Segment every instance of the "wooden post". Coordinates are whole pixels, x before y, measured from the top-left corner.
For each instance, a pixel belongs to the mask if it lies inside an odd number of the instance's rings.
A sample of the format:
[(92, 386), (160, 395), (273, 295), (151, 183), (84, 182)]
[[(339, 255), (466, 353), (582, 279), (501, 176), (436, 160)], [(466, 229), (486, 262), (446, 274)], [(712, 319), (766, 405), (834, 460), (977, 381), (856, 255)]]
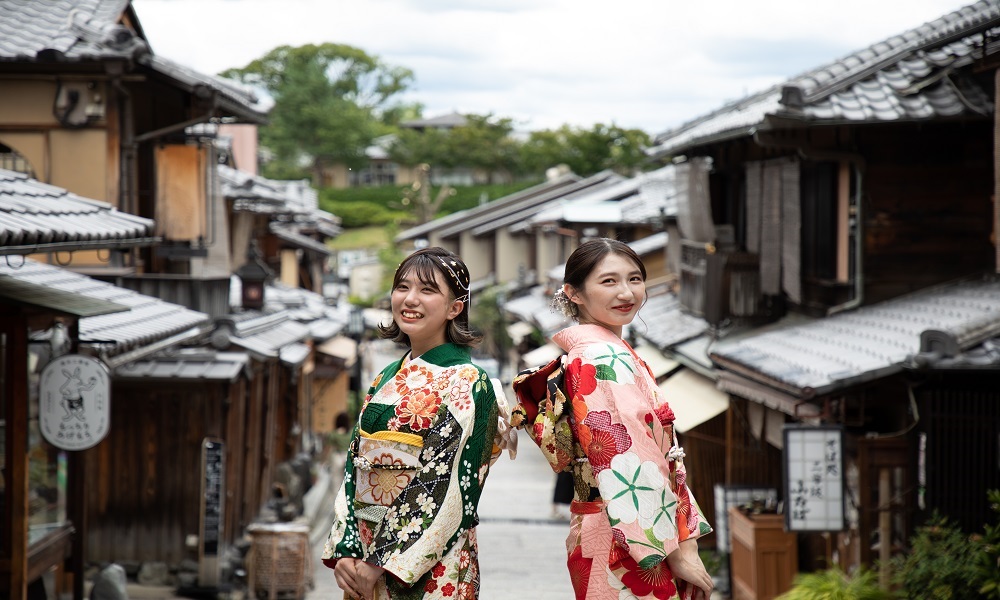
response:
[(890, 589), (890, 572), (889, 565), (891, 557), (892, 535), (892, 514), (891, 473), (890, 469), (882, 467), (879, 471), (879, 561), (880, 565), (879, 580), (880, 587), (884, 590)]
[[(994, 172), (995, 184), (993, 197), (994, 213), (992, 237), (992, 241), (994, 245), (996, 258), (995, 265), (995, 271), (1000, 273), (1000, 95), (996, 99), (996, 108), (994, 112)], [(994, 77), (996, 86), (1000, 86), (1000, 69), (996, 69)]]
[(10, 503), (9, 511), (11, 528), (10, 549), (10, 600), (26, 600), (28, 585), (29, 510), (28, 469), (28, 427), (29, 415), (27, 377), (27, 350), (28, 346), (26, 316), (13, 314), (18, 311), (8, 309), (8, 314), (4, 324), (2, 349), (3, 387), (4, 398), (10, 420), (6, 428), (7, 484), (6, 493)]

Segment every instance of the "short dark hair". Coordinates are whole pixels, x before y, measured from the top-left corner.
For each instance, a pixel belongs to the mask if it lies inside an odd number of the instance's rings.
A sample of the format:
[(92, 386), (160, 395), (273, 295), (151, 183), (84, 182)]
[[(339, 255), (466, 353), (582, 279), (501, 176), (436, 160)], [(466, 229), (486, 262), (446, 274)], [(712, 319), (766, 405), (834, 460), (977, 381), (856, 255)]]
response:
[[(470, 289), (471, 280), (468, 268), (459, 256), (443, 248), (434, 246), (415, 251), (400, 263), (394, 275), (392, 286), (393, 291), (402, 279), (413, 272), (423, 284), (439, 289), (434, 275), (439, 272), (447, 285), (451, 299), (463, 299), (463, 308), (459, 315), (450, 321), (446, 328), (446, 341), (461, 346), (476, 346), (482, 339), (482, 335), (470, 329), (469, 321), (471, 294)], [(394, 319), (390, 324), (378, 327), (380, 337), (410, 346), (409, 336), (400, 330)]]

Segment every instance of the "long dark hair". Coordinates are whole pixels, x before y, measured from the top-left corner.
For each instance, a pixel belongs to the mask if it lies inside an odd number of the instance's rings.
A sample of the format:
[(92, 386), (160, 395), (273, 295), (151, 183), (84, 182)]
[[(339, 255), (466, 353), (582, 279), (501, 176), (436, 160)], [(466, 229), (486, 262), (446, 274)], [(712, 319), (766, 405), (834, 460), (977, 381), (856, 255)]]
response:
[[(463, 301), (463, 307), (458, 316), (448, 322), (445, 333), (447, 342), (462, 346), (475, 346), (482, 340), (482, 336), (469, 328), (469, 318), (471, 298), (469, 270), (459, 256), (443, 248), (435, 246), (415, 251), (402, 261), (395, 272), (392, 285), (393, 291), (412, 271), (423, 284), (439, 290), (435, 274), (440, 273), (447, 285), (450, 299)], [(389, 325), (379, 325), (379, 336), (409, 346), (409, 336), (401, 331), (394, 319)]]
[[(647, 272), (641, 259), (631, 247), (621, 241), (609, 238), (595, 238), (582, 243), (572, 252), (566, 263), (563, 282), (578, 290), (582, 290), (585, 280), (601, 261), (610, 254), (617, 254), (623, 256), (633, 262), (638, 268), (644, 282), (647, 278)], [(569, 301), (568, 305), (572, 318), (577, 318), (579, 314), (577, 305)]]

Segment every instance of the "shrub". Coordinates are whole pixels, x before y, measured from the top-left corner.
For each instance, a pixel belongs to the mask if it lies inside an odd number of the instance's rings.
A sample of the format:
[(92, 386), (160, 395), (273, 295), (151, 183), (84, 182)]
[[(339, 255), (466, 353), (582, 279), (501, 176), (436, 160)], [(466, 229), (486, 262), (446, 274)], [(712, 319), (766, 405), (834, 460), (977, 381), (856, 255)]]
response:
[(838, 568), (832, 568), (824, 571), (796, 575), (791, 589), (776, 600), (889, 600), (891, 595), (879, 587), (875, 572), (862, 569), (850, 575)]
[[(981, 550), (977, 564), (977, 570), (980, 576), (981, 586), (979, 590), (983, 597), (995, 600), (1000, 598), (1000, 519), (996, 522), (985, 526)], [(1000, 517), (1000, 490), (990, 490), (988, 494), (988, 500), (993, 511)]]
[(981, 536), (971, 536), (962, 532), (959, 527), (946, 517), (935, 513), (925, 526), (918, 527), (912, 541), (912, 547), (908, 553), (896, 556), (891, 560), (892, 580), (898, 589), (897, 597), (909, 600), (965, 600), (979, 598), (979, 575), (977, 571), (977, 560), (983, 546)]

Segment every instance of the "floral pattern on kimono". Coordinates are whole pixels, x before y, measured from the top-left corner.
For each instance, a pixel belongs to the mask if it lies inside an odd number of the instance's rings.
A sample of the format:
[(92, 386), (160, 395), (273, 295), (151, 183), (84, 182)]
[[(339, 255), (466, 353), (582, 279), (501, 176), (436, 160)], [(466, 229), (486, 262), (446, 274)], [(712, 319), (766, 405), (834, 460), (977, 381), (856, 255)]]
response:
[(346, 475), (334, 505), (334, 521), (322, 558), (331, 569), (339, 557), (354, 557), (387, 570), (376, 586), (376, 597), (382, 599), (478, 598), (479, 572), (475, 528), (478, 522), (477, 505), (494, 454), (498, 420), (498, 403), (494, 388), (484, 371), (472, 363), (467, 348), (445, 343), (408, 362), (403, 359), (387, 366), (376, 378), (368, 392), (347, 457)]
[(553, 340), (568, 352), (561, 362), (520, 373), (513, 383), (519, 404), (514, 412), (556, 471), (567, 469), (573, 473), (575, 497), (567, 546), (570, 577), (578, 599), (674, 599), (691, 597), (694, 587), (674, 578), (664, 558), (682, 542), (712, 532), (687, 485), (683, 457), (673, 427), (674, 415), (646, 365), (625, 342), (604, 327), (589, 324), (570, 327), (556, 334)]

